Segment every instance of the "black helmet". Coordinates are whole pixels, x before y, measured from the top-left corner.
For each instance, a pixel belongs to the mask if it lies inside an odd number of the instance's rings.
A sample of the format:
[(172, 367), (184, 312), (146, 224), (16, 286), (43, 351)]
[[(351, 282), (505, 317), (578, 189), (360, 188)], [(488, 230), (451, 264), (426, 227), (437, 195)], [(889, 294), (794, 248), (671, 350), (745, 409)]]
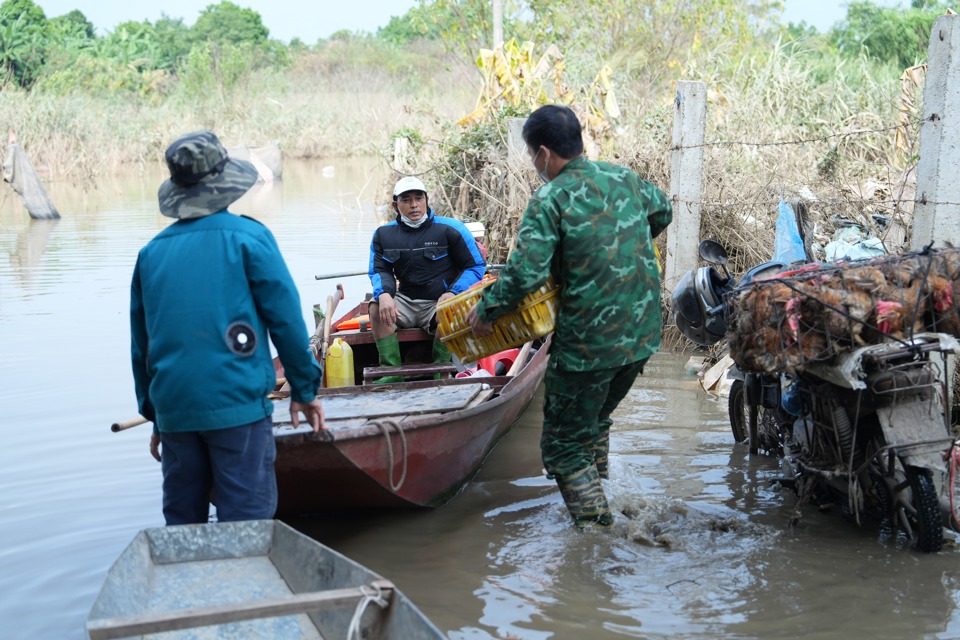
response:
[(723, 295), (728, 289), (728, 279), (723, 277), (712, 267), (705, 266), (693, 271), (687, 272), (681, 279), (672, 294), (672, 315), (675, 323), (685, 337), (701, 345), (708, 346), (716, 343), (723, 339), (726, 332), (726, 324), (723, 308)]

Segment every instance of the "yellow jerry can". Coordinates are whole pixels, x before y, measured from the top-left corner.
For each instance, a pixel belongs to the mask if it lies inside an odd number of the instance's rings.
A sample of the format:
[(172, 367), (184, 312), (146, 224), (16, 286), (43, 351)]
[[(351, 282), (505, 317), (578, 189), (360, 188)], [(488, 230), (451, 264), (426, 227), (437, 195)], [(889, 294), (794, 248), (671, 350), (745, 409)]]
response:
[(354, 364), (352, 350), (349, 344), (345, 342), (340, 338), (336, 338), (328, 348), (325, 361), (325, 374), (328, 388), (351, 386), (355, 385), (354, 372)]

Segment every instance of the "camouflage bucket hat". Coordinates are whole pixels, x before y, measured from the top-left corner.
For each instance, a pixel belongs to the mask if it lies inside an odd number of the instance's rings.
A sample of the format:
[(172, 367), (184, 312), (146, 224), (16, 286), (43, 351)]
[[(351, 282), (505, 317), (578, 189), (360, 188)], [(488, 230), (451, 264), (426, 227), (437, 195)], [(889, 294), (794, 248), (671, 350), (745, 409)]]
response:
[(166, 150), (165, 157), (171, 176), (158, 190), (160, 212), (165, 216), (181, 219), (197, 218), (220, 211), (237, 200), (257, 182), (259, 175), (252, 163), (229, 157), (227, 151), (212, 131), (197, 131), (178, 138)]

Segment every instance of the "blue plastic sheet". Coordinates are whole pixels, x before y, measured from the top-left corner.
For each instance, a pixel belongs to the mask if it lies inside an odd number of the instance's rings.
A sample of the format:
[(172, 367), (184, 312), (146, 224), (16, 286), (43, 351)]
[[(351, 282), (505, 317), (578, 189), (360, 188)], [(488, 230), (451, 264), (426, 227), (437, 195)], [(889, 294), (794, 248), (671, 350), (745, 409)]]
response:
[(860, 260), (885, 255), (886, 251), (881, 240), (874, 236), (866, 236), (860, 228), (853, 226), (837, 229), (832, 239), (824, 249), (825, 259), (828, 263), (840, 260)]
[(806, 254), (797, 221), (797, 217), (791, 205), (785, 201), (781, 200), (778, 206), (778, 216), (775, 233), (775, 245), (772, 260), (786, 264), (791, 264), (798, 261), (807, 261)]

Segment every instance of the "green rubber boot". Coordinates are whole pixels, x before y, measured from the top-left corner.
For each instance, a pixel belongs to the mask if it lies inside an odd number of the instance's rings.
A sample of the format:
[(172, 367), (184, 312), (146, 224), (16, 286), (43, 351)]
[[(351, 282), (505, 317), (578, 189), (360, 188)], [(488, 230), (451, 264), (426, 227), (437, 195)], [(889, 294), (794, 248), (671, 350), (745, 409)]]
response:
[(609, 420), (601, 420), (598, 426), (599, 433), (595, 439), (589, 444), (600, 479), (609, 479), (609, 429), (613, 421)]
[[(387, 337), (375, 340), (378, 353), (380, 367), (395, 366), (401, 365), (401, 357), (398, 337), (395, 333)], [(403, 382), (403, 376), (384, 376), (374, 381), (374, 383), (388, 383)]]
[(556, 474), (556, 480), (564, 501), (577, 527), (581, 529), (596, 526), (606, 528), (613, 524), (613, 516), (610, 510), (600, 481), (600, 477), (595, 466), (591, 466), (570, 474)]
[(598, 476), (602, 479), (609, 479), (608, 446), (595, 446), (593, 449), (594, 461), (598, 472)]
[[(433, 360), (434, 363), (443, 363), (451, 361), (451, 353), (445, 344), (441, 341), (439, 337), (435, 337), (432, 350)], [(440, 379), (442, 374), (438, 373), (433, 375), (433, 379)]]

